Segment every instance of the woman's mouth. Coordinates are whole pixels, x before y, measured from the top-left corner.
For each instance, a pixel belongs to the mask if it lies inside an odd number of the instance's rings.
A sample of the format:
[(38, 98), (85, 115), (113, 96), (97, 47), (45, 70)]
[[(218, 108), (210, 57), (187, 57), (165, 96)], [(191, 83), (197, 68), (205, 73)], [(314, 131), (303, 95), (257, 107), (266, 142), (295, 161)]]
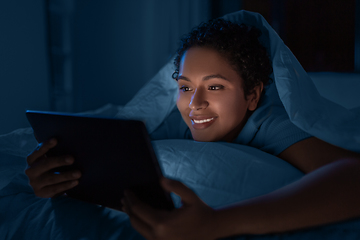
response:
[(213, 118), (201, 119), (191, 119), (192, 126), (193, 128), (198, 130), (207, 128), (214, 123), (214, 122), (216, 118), (212, 117)]
[(200, 123), (209, 122), (213, 120), (215, 118), (208, 118), (210, 119), (199, 120), (191, 119), (195, 122), (193, 123)]

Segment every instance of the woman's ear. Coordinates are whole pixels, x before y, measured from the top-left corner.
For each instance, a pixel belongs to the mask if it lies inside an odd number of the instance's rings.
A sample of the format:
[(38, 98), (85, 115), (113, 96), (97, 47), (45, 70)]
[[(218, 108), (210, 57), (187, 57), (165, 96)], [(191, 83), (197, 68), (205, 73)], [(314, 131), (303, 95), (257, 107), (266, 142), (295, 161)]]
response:
[(261, 94), (263, 90), (263, 84), (261, 81), (260, 84), (255, 87), (254, 87), (253, 91), (248, 97), (248, 104), (249, 102), (248, 109), (250, 111), (255, 111), (255, 110), (257, 107), (260, 100)]

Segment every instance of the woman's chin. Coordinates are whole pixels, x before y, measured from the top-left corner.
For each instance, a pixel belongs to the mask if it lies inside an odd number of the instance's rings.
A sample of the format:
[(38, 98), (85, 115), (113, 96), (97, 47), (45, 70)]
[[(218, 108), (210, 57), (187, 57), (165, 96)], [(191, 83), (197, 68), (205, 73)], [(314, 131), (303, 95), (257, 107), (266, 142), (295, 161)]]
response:
[(201, 134), (192, 134), (193, 139), (198, 142), (216, 142), (220, 140), (216, 138), (217, 137), (211, 136), (210, 136), (203, 134), (199, 135)]

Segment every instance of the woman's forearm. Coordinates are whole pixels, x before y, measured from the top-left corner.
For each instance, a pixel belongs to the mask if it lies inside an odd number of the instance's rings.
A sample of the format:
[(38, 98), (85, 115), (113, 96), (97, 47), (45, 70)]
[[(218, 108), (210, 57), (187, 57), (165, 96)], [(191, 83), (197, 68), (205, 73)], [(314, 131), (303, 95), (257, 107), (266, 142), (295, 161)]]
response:
[(243, 234), (263, 234), (290, 231), (334, 222), (348, 219), (360, 216), (360, 208), (358, 207), (360, 200), (360, 161), (355, 159), (341, 160), (331, 163), (308, 174), (299, 180), (291, 184), (269, 194), (241, 202), (233, 206), (217, 210), (215, 227), (217, 232), (216, 235), (220, 237)]

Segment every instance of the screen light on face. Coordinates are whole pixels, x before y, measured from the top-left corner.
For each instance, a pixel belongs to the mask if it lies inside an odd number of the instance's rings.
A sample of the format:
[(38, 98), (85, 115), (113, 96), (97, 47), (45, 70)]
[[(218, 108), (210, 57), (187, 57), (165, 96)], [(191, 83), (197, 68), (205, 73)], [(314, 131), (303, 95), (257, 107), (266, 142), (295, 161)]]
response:
[(194, 47), (186, 51), (182, 57), (180, 64), (178, 79), (179, 91), (177, 102), (177, 106), (184, 120), (190, 129), (190, 130), (195, 141), (233, 141), (240, 132), (247, 120), (249, 111), (255, 111), (257, 100), (254, 107), (254, 99), (250, 97), (246, 101), (242, 85), (242, 78), (222, 56), (214, 50), (206, 48)]

